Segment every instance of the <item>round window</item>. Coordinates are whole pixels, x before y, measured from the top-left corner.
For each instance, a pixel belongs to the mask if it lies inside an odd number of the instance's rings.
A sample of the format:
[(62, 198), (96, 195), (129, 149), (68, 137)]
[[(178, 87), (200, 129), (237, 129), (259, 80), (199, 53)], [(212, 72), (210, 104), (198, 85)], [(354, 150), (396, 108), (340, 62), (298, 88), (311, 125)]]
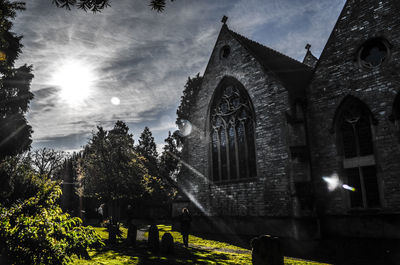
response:
[(220, 57), (223, 58), (228, 58), (228, 57), (230, 54), (230, 46), (226, 45), (222, 47), (220, 51)]
[(371, 68), (377, 67), (381, 65), (386, 61), (387, 61), (390, 55), (389, 43), (385, 40), (380, 38), (375, 38), (367, 41), (363, 44), (359, 50), (358, 55), (358, 60), (361, 66)]

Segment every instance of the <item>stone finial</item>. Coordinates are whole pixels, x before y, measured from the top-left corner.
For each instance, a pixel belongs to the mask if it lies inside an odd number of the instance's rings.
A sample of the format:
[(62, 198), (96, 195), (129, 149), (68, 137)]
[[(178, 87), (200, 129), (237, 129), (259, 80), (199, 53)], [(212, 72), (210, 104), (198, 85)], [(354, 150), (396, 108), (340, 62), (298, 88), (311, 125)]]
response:
[(311, 47), (310, 43), (309, 45), (308, 43), (305, 47), (305, 49), (307, 49), (309, 51)]
[(224, 15), (222, 19), (221, 20), (222, 23), (225, 24), (226, 24), (226, 23), (228, 19), (228, 17)]

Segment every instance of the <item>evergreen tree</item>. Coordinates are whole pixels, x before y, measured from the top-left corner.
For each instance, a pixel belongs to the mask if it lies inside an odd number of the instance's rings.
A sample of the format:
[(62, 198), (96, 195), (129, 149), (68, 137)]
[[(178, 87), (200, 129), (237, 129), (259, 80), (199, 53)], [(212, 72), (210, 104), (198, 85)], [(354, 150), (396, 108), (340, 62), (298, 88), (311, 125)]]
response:
[(141, 134), (139, 139), (139, 143), (136, 148), (137, 152), (138, 150), (139, 155), (143, 156), (146, 160), (146, 162), (145, 163), (150, 175), (154, 176), (158, 176), (159, 175), (158, 168), (158, 155), (155, 142), (152, 133), (148, 127), (146, 126)]
[(190, 121), (192, 113), (192, 106), (195, 104), (197, 96), (201, 86), (203, 77), (198, 73), (195, 77), (192, 78), (188, 77), (188, 79), (184, 87), (183, 94), (181, 97), (181, 102), (177, 110), (177, 116), (176, 125), (181, 126), (183, 121), (186, 120)]
[(169, 130), (168, 136), (165, 140), (165, 146), (163, 147), (163, 151), (160, 158), (160, 175), (165, 179), (172, 180), (176, 181), (176, 174), (178, 173), (180, 166), (181, 151), (180, 144), (180, 138), (176, 131), (173, 135)]
[(132, 135), (128, 133), (128, 128), (124, 122), (118, 120), (113, 129), (108, 132), (101, 127), (98, 127), (98, 131), (94, 133), (88, 144), (85, 147), (81, 163), (81, 170), (83, 174), (82, 185), (82, 193), (86, 196), (95, 198), (109, 206), (109, 211), (114, 221), (118, 221), (119, 217), (119, 207), (122, 201), (129, 201), (135, 204), (138, 203), (147, 191), (146, 181), (148, 177), (148, 173), (144, 163), (144, 159), (139, 157), (134, 149), (134, 141)]
[(78, 183), (78, 164), (81, 157), (81, 152), (77, 153), (75, 152), (69, 157), (65, 158), (63, 164), (54, 174), (54, 178), (63, 181), (61, 182), (62, 186), (61, 206), (64, 211), (70, 212), (78, 212), (79, 199), (75, 191), (75, 189)]
[(21, 53), (22, 46), (21, 41), (22, 37), (15, 34), (11, 30), (13, 23), (10, 21), (16, 17), (16, 11), (25, 10), (25, 4), (21, 2), (11, 2), (7, 0), (0, 0), (0, 50), (1, 54), (6, 59), (0, 61), (0, 152), (0, 161), (6, 156), (15, 155), (23, 152), (29, 149), (32, 141), (31, 137), (32, 129), (27, 123), (25, 115), (28, 109), (30, 100), (34, 97), (30, 90), (30, 84), (33, 77), (32, 70), (32, 66), (24, 65), (18, 68), (14, 68), (15, 61)]

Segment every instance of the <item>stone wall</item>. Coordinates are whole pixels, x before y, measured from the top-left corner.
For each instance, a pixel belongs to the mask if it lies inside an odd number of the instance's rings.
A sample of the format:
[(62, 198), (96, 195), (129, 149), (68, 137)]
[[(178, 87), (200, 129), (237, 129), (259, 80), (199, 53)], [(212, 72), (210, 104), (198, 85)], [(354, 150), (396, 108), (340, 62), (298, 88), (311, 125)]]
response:
[[(279, 233), (284, 236), (302, 237), (301, 234), (318, 235), (319, 224), (326, 235), (377, 237), (398, 237), (400, 233), (396, 228), (400, 223), (400, 152), (399, 129), (391, 119), (394, 101), (400, 90), (400, 15), (400, 1), (384, 0), (348, 0), (321, 56), (316, 66), (313, 77), (305, 92), (306, 98), (304, 102), (289, 102), (290, 94), (275, 76), (263, 68), (257, 60), (231, 33), (225, 24), (222, 28), (204, 75), (203, 83), (194, 107), (194, 114), (191, 119), (193, 130), (186, 140), (183, 152), (184, 167), (178, 179), (191, 202), (191, 212), (201, 217), (195, 219), (201, 231), (213, 224), (222, 227), (227, 224), (239, 231), (241, 226), (251, 227), (253, 233)], [(257, 177), (250, 180), (225, 183), (212, 183), (209, 179), (209, 134), (208, 130), (209, 108), (214, 91), (225, 76), (236, 78), (247, 91), (254, 107), (256, 121), (255, 132), (257, 167)], [(333, 129), (335, 112), (343, 100), (348, 95), (358, 98), (367, 105), (377, 123), (372, 126), (373, 142), (380, 196), (382, 208), (375, 209), (350, 209), (349, 191), (339, 188), (330, 192), (321, 177), (337, 174), (341, 180), (345, 181), (342, 156), (337, 145), (338, 136)], [(357, 59), (358, 52), (365, 41), (375, 37), (384, 38), (389, 42), (391, 54), (380, 67), (372, 68), (362, 67)], [(226, 45), (231, 46), (228, 58), (222, 58), (219, 51)], [(315, 218), (317, 214), (321, 219), (321, 223)]]
[[(187, 192), (191, 193), (196, 201), (197, 208), (203, 208), (205, 214), (211, 216), (288, 216), (292, 214), (289, 177), (289, 152), (287, 142), (287, 136), (288, 130), (285, 116), (285, 112), (289, 111), (288, 92), (277, 80), (264, 70), (252, 55), (237, 41), (233, 38), (227, 28), (223, 26), (204, 75), (203, 84), (194, 108), (194, 115), (191, 121), (194, 128), (191, 135), (186, 139), (184, 154), (184, 159), (186, 163), (185, 169), (180, 176), (180, 182), (185, 184)], [(207, 131), (208, 111), (212, 96), (219, 83), (226, 76), (233, 77), (243, 84), (248, 93), (254, 107), (256, 122), (255, 130), (257, 169), (257, 177), (251, 180), (242, 181), (220, 184), (212, 184), (209, 180), (209, 135)], [(228, 58), (220, 58), (220, 49), (225, 45), (230, 45), (231, 51)]]
[[(307, 91), (308, 106), (307, 111), (310, 144), (311, 148), (314, 183), (320, 211), (326, 214), (352, 215), (349, 206), (349, 191), (338, 189), (333, 192), (328, 192), (322, 177), (336, 173), (344, 180), (342, 158), (336, 144), (337, 133), (330, 133), (335, 112), (346, 95), (351, 95), (361, 100), (368, 106), (378, 123), (372, 126), (373, 134), (373, 142), (376, 160), (378, 184), (380, 189), (382, 208), (378, 212), (399, 212), (400, 208), (400, 148), (399, 142), (396, 138), (395, 125), (389, 118), (392, 112), (393, 101), (400, 90), (400, 33), (399, 28), (400, 22), (398, 1), (384, 0), (380, 1), (364, 0), (349, 0), (345, 6), (334, 30), (320, 58), (312, 81)], [(391, 46), (391, 57), (380, 66), (372, 69), (361, 67), (357, 59), (357, 52), (362, 44), (367, 40), (375, 37), (382, 37), (388, 40)]]

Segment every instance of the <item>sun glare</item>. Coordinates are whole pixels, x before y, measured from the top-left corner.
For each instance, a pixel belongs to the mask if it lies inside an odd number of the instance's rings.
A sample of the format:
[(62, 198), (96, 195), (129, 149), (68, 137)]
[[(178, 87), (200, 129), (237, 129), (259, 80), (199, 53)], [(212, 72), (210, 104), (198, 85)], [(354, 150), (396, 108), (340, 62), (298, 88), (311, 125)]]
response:
[(71, 105), (78, 105), (83, 103), (86, 98), (90, 95), (91, 87), (93, 83), (94, 79), (94, 75), (93, 70), (82, 62), (78, 61), (69, 61), (60, 65), (52, 77), (51, 83), (56, 86), (60, 88), (60, 98), (65, 101)]

